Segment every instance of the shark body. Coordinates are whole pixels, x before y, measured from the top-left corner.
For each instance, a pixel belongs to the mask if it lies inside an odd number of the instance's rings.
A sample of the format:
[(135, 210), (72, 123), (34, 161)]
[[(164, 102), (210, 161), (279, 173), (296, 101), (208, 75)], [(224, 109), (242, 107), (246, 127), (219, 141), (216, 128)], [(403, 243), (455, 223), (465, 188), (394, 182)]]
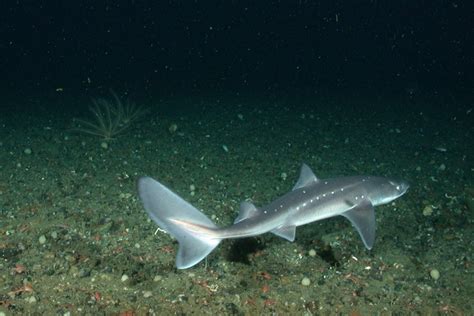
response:
[(382, 177), (366, 176), (343, 177), (328, 179), (318, 179), (307, 165), (303, 163), (299, 179), (292, 190), (264, 207), (256, 208), (251, 202), (242, 202), (238, 216), (235, 220), (233, 225), (223, 228), (219, 228), (205, 215), (165, 186), (157, 181), (149, 177), (143, 177), (138, 180), (138, 187), (139, 195), (146, 211), (152, 220), (161, 228), (177, 239), (179, 243), (179, 248), (176, 259), (176, 265), (178, 269), (185, 269), (193, 266), (203, 260), (223, 239), (251, 237), (268, 232), (294, 242), (296, 227), (323, 219), (340, 215), (345, 217), (351, 222), (358, 232), (366, 248), (372, 249), (375, 238), (375, 219), (374, 206), (388, 203), (401, 196), (406, 192), (409, 186), (406, 182)]

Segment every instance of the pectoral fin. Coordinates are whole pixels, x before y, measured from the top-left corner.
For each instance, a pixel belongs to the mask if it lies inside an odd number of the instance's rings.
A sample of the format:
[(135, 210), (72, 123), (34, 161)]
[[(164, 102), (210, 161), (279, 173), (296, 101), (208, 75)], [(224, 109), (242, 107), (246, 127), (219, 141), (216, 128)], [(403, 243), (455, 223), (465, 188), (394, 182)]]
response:
[(357, 230), (366, 248), (370, 250), (373, 246), (375, 238), (375, 224), (376, 226), (374, 208), (371, 202), (367, 198), (341, 215), (347, 218)]

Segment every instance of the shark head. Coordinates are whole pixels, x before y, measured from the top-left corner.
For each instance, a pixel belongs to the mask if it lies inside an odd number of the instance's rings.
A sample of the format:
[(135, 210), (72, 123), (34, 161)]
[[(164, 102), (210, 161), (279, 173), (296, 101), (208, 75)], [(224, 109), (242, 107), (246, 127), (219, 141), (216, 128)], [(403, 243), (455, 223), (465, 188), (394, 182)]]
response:
[(373, 177), (371, 183), (374, 188), (369, 191), (369, 198), (373, 205), (380, 205), (388, 203), (396, 199), (406, 193), (410, 185), (405, 181), (401, 180), (389, 179), (385, 178)]

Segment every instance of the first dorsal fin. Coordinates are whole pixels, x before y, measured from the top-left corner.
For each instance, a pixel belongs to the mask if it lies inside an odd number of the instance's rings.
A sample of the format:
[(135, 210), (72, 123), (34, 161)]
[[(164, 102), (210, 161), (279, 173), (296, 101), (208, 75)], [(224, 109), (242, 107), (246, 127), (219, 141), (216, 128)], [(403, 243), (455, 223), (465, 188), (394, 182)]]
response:
[(319, 181), (310, 168), (310, 167), (303, 163), (301, 168), (300, 175), (298, 180), (293, 188), (293, 190), (295, 190), (309, 185), (312, 183), (317, 182)]
[(240, 204), (240, 208), (238, 217), (234, 220), (234, 224), (239, 222), (243, 220), (254, 216), (258, 214), (258, 210), (255, 206), (255, 205), (250, 202), (246, 201), (244, 201)]

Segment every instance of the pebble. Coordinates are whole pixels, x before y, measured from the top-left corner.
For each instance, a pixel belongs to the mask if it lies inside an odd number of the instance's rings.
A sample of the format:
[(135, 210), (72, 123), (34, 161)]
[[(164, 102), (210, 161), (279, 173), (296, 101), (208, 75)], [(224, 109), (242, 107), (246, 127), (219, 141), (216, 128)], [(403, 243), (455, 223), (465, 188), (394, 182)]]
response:
[(316, 251), (314, 249), (310, 249), (308, 253), (310, 255), (308, 256), (315, 257), (316, 255)]
[(424, 207), (423, 211), (423, 215), (426, 216), (431, 216), (433, 212), (433, 208), (430, 206), (428, 205)]
[(91, 270), (83, 268), (81, 269), (80, 269), (78, 274), (80, 278), (83, 278), (90, 277), (91, 273)]
[(105, 142), (101, 142), (100, 146), (104, 149), (108, 149), (109, 146), (107, 142), (103, 141)]
[(432, 279), (437, 280), (438, 280), (440, 276), (440, 272), (436, 269), (433, 269), (430, 271), (430, 275)]
[(129, 279), (128, 275), (124, 274), (123, 276), (122, 274), (121, 281), (123, 282), (127, 281)]
[(301, 282), (302, 285), (305, 286), (309, 286), (311, 282), (309, 278), (305, 277), (304, 277)]
[(144, 291), (143, 293), (143, 297), (146, 298), (148, 298), (152, 296), (153, 295), (151, 291)]
[(31, 296), (26, 299), (28, 303), (32, 304), (37, 302), (37, 300), (35, 296)]
[(130, 199), (132, 196), (132, 194), (130, 193), (120, 193), (119, 196), (120, 199)]
[(26, 148), (25, 150), (24, 148), (24, 152), (26, 155), (30, 155), (32, 152), (32, 150), (30, 148)]
[(41, 235), (38, 240), (40, 244), (45, 244), (46, 242), (46, 237), (43, 235)]
[(175, 133), (177, 131), (178, 127), (178, 125), (173, 123), (173, 124), (170, 125), (168, 129), (171, 134)]

